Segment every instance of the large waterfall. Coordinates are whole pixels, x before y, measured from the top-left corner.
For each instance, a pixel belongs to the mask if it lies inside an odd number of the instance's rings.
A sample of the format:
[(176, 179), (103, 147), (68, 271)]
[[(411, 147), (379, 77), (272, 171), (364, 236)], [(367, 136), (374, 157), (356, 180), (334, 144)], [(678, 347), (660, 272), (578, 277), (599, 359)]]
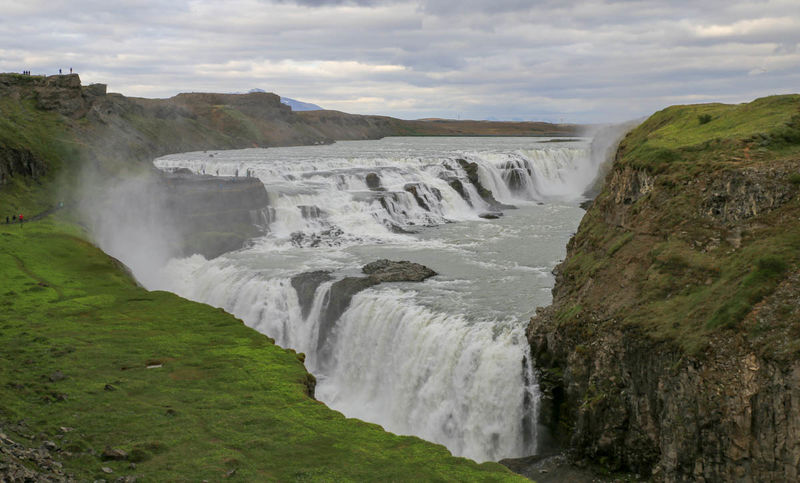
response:
[[(316, 397), (347, 415), (380, 424), (390, 431), (417, 436), (446, 445), (453, 453), (482, 461), (535, 454), (538, 390), (523, 330), (536, 307), (548, 304), (553, 270), (582, 213), (576, 205), (597, 171), (586, 142), (544, 143), (532, 138), (390, 138), (379, 141), (344, 142), (329, 146), (186, 153), (157, 159), (156, 166), (168, 170), (183, 168), (208, 175), (257, 177), (265, 184), (271, 206), (255, 222), (265, 225), (269, 233), (247, 248), (208, 261), (200, 255), (170, 261), (149, 288), (164, 289), (226, 309), (282, 345), (306, 353), (306, 367), (318, 377)], [(424, 282), (383, 283), (355, 293), (345, 311), (331, 321), (332, 285), (343, 277), (359, 275), (360, 266), (380, 258), (412, 260), (435, 269), (439, 275)], [(297, 276), (315, 276), (320, 274), (309, 293), (297, 290)]]

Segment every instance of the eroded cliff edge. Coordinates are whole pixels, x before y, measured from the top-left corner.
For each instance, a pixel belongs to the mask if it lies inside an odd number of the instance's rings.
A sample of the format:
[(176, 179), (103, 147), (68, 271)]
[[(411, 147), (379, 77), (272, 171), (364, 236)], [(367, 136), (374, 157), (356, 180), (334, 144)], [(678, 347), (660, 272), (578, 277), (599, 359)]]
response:
[(544, 394), (541, 418), (564, 447), (609, 469), (631, 471), (659, 481), (793, 481), (800, 477), (800, 136), (800, 95), (768, 97), (738, 106), (714, 104), (671, 107), (655, 114), (622, 140), (604, 186), (567, 246), (567, 258), (557, 267), (553, 304), (532, 318), (528, 334)]

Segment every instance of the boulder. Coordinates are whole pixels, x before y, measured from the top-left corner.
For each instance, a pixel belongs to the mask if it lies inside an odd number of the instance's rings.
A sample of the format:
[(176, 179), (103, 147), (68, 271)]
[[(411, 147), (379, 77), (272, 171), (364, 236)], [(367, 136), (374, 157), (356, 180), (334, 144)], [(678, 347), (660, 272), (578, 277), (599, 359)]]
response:
[(366, 175), (365, 180), (366, 184), (370, 190), (382, 190), (379, 174), (372, 172)]
[(438, 274), (431, 269), (423, 265), (408, 261), (393, 261), (386, 259), (381, 259), (366, 265), (362, 268), (362, 272), (369, 275), (369, 278), (375, 281), (375, 283), (390, 282), (419, 282)]

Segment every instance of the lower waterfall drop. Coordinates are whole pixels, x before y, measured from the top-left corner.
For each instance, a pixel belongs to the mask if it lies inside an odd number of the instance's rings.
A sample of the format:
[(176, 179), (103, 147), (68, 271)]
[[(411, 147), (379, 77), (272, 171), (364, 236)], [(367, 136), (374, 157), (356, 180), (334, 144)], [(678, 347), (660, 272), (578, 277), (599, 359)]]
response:
[[(161, 169), (185, 168), (229, 175), (248, 171), (262, 180), (270, 197), (268, 234), (241, 250), (208, 260), (198, 255), (170, 261), (147, 288), (168, 290), (227, 310), (283, 346), (306, 354), (305, 365), (317, 378), (316, 398), (349, 416), (380, 424), (389, 431), (418, 436), (444, 445), (456, 455), (483, 461), (536, 454), (539, 391), (524, 331), (537, 306), (549, 304), (553, 268), (564, 255), (564, 248), (583, 212), (578, 206), (583, 190), (593, 177), (587, 141), (570, 142), (556, 147), (530, 139), (440, 138), (389, 138), (381, 141), (343, 142), (328, 146), (258, 149), (214, 153), (213, 161), (200, 153), (170, 155), (155, 161)], [(353, 294), (348, 307), (320, 330), (331, 300), (333, 283), (347, 277), (364, 277), (359, 267), (382, 258), (413, 261), (430, 267), (440, 275), (422, 282), (382, 283)], [(481, 219), (488, 210), (495, 219)]]

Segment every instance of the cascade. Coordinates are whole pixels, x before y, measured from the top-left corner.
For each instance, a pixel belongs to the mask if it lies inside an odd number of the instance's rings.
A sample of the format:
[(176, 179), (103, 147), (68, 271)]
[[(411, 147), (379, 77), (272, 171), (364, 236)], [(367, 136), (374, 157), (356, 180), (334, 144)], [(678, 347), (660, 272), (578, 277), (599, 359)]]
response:
[[(457, 150), (445, 144), (459, 141), (398, 140), (343, 144), (321, 147), (240, 150), (227, 152), (174, 154), (156, 160), (157, 167), (167, 170), (182, 168), (225, 176), (247, 173), (260, 179), (267, 189), (270, 205), (266, 211), (252, 213), (253, 223), (268, 226), (269, 233), (246, 249), (209, 260), (198, 255), (169, 261), (156, 277), (148, 277), (148, 288), (163, 289), (225, 309), (282, 345), (306, 354), (306, 367), (318, 377), (317, 398), (345, 414), (381, 424), (389, 431), (418, 436), (445, 445), (455, 454), (482, 461), (535, 454), (538, 386), (524, 334), (526, 316), (535, 306), (517, 310), (513, 305), (526, 298), (548, 302), (551, 270), (579, 219), (576, 203), (594, 176), (586, 142), (546, 148), (514, 140), (514, 145), (485, 150), (481, 139)], [(441, 276), (422, 283), (383, 284), (357, 292), (330, 329), (319, 331), (332, 297), (331, 286), (343, 277), (356, 275), (360, 266), (381, 257), (421, 259), (420, 263), (432, 263)], [(525, 265), (531, 256), (517, 242), (551, 235), (559, 236), (557, 248), (538, 249), (548, 257), (532, 267)], [(520, 214), (508, 214), (511, 225), (493, 225), (478, 215), (508, 205), (518, 206)], [(513, 224), (512, 215), (542, 220), (540, 233), (525, 235), (532, 222)], [(523, 296), (514, 298), (514, 290), (523, 290)], [(497, 248), (493, 243), (508, 243), (507, 248)], [(487, 191), (497, 202), (487, 201)]]

